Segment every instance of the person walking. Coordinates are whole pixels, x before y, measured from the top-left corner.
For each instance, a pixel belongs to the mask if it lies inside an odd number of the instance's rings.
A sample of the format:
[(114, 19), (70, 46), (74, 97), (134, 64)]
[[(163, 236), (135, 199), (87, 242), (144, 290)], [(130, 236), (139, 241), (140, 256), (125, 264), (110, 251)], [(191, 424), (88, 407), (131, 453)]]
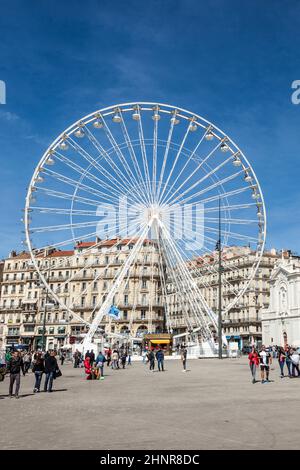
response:
[(160, 347), (156, 354), (156, 357), (158, 366), (158, 370), (160, 371), (164, 371), (164, 354), (162, 349)]
[(93, 350), (93, 348), (90, 353), (90, 361), (92, 368), (93, 366), (93, 365), (95, 361), (95, 354)]
[(61, 366), (63, 366), (66, 356), (66, 354), (63, 350), (62, 352), (61, 350), (60, 357)]
[(104, 363), (107, 361), (103, 353), (101, 352), (100, 352), (97, 357), (96, 360), (96, 367), (98, 368), (99, 372), (99, 377), (97, 377), (101, 380), (104, 380)]
[(107, 366), (108, 367), (110, 366), (111, 360), (112, 351), (110, 347), (108, 348), (110, 349), (108, 349), (106, 354)]
[(146, 348), (144, 351), (143, 349), (142, 356), (143, 364), (146, 364), (148, 358), (148, 354)]
[(127, 356), (126, 351), (125, 349), (124, 349), (121, 355), (121, 364), (123, 369), (125, 369)]
[(0, 368), (5, 368), (6, 366), (5, 350), (0, 350)]
[(187, 354), (187, 350), (185, 346), (184, 345), (181, 349), (181, 359), (183, 367), (183, 372), (186, 372), (186, 368)]
[(285, 360), (288, 371), (288, 375), (291, 379), (292, 375), (292, 368), (291, 353), (291, 349), (287, 344), (284, 349), (285, 355)]
[(131, 359), (132, 355), (132, 350), (129, 346), (127, 353), (128, 360), (127, 361), (127, 365), (132, 365)]
[(49, 355), (45, 358), (44, 366), (45, 370), (44, 392), (52, 392), (53, 383), (54, 377), (55, 379), (55, 374), (58, 369), (58, 366), (54, 351), (51, 351)]
[(155, 365), (155, 356), (153, 351), (151, 350), (149, 351), (148, 352), (148, 360), (150, 365), (149, 368), (150, 372), (152, 370), (154, 373)]
[(278, 361), (280, 369), (280, 377), (283, 378), (284, 378), (284, 367), (286, 359), (286, 357), (284, 349), (281, 347), (279, 347), (278, 350)]
[(74, 368), (78, 368), (80, 363), (81, 355), (81, 353), (77, 350), (76, 350), (73, 356), (74, 360)]
[(38, 393), (40, 392), (40, 388), (43, 372), (44, 374), (45, 370), (44, 360), (41, 353), (37, 353), (36, 358), (35, 358), (32, 370), (35, 376), (35, 383), (33, 391), (34, 393)]
[(299, 365), (299, 354), (296, 349), (292, 349), (291, 352), (292, 371), (292, 376), (295, 377), (296, 377), (295, 371), (296, 372), (297, 370), (297, 377), (299, 377), (300, 376)]
[(261, 378), (261, 382), (262, 384), (271, 382), (269, 380), (269, 374), (270, 366), (272, 363), (272, 357), (269, 351), (267, 351), (265, 345), (262, 345), (262, 348), (259, 354), (260, 362)]
[(249, 364), (252, 378), (252, 382), (253, 384), (256, 383), (256, 370), (260, 362), (259, 356), (254, 346), (253, 346), (251, 351), (248, 356)]
[(30, 353), (26, 351), (23, 357), (24, 368), (25, 374), (28, 373), (28, 372), (30, 368), (32, 357)]
[(117, 351), (118, 350), (114, 350), (112, 354), (112, 369), (114, 369), (114, 370), (118, 368), (119, 370), (119, 355)]
[(7, 370), (10, 374), (9, 397), (11, 398), (13, 397), (13, 393), (14, 383), (16, 383), (15, 392), (15, 398), (19, 398), (20, 380), (20, 373), (22, 369), (23, 376), (25, 376), (25, 372), (23, 360), (18, 351), (14, 351), (7, 363)]

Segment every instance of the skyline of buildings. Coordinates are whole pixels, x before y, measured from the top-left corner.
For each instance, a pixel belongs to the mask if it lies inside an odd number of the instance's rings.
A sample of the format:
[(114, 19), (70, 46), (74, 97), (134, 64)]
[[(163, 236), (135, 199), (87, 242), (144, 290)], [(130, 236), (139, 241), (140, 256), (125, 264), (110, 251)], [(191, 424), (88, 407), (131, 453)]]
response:
[[(47, 348), (59, 348), (67, 344), (80, 342), (95, 314), (105, 300), (118, 270), (134, 246), (134, 242), (114, 239), (95, 242), (80, 242), (71, 250), (60, 251), (52, 250), (37, 255), (37, 261), (56, 297), (54, 301), (42, 283), (30, 260), (30, 255), (25, 252), (17, 253), (13, 250), (10, 255), (1, 265), (2, 273), (0, 307), (0, 347), (18, 343), (28, 344), (34, 347), (41, 347), (44, 327)], [(113, 299), (120, 311), (120, 317), (117, 321), (105, 316), (102, 321), (99, 328), (107, 334), (118, 334), (130, 331), (133, 337), (142, 336), (144, 332), (153, 333), (171, 332), (178, 335), (188, 329), (187, 320), (182, 307), (182, 301), (174, 291), (171, 280), (166, 277), (165, 296), (160, 273), (163, 268), (159, 259), (159, 251), (155, 243), (148, 240), (144, 244), (139, 256)], [(258, 271), (245, 292), (234, 306), (226, 311), (228, 305), (236, 294), (243, 288), (243, 283), (247, 282), (255, 254), (248, 247), (226, 247), (223, 252), (223, 284), (222, 291), (223, 313), (223, 330), (228, 340), (237, 341), (240, 348), (261, 340), (261, 312), (269, 306), (270, 285), (269, 281), (271, 273), (277, 261), (283, 256), (288, 257), (289, 253), (279, 253), (274, 250), (264, 252)], [(201, 293), (213, 311), (218, 312), (217, 260), (210, 254), (189, 266), (192, 275), (196, 280)], [(197, 326), (193, 315), (189, 315), (194, 327)]]

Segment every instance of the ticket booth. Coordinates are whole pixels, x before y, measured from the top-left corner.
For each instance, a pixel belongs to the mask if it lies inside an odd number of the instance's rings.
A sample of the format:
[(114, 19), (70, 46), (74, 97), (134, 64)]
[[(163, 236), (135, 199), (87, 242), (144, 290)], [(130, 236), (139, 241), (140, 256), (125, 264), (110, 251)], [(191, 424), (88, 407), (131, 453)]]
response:
[(163, 334), (147, 334), (144, 336), (143, 343), (143, 348), (155, 350), (161, 349), (164, 351), (165, 355), (171, 355), (172, 353), (172, 335), (170, 334), (165, 334), (161, 333)]

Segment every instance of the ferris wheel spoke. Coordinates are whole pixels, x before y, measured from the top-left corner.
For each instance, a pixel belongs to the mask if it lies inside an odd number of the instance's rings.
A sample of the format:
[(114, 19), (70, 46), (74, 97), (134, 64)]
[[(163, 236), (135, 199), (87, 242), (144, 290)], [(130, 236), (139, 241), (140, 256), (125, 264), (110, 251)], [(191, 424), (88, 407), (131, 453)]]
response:
[(179, 266), (182, 267), (188, 280), (189, 280), (189, 285), (190, 285), (196, 290), (199, 297), (199, 300), (204, 310), (207, 314), (209, 318), (211, 317), (211, 313), (209, 308), (201, 293), (192, 277), (187, 268), (186, 264), (178, 252), (178, 250), (175, 244), (170, 235), (170, 233), (164, 224), (160, 221), (158, 221), (160, 226), (165, 234), (166, 236), (165, 240), (169, 243), (170, 247), (172, 247), (174, 253), (179, 263)]
[[(61, 285), (61, 289), (62, 289), (70, 282), (76, 278), (79, 274), (85, 270), (95, 266), (94, 261), (94, 260), (89, 261), (91, 262), (85, 261), (87, 262), (83, 262), (83, 266), (79, 269), (77, 268), (74, 274), (70, 277)], [(91, 254), (91, 252), (97, 248), (101, 247), (101, 244), (103, 244), (103, 240), (100, 240), (96, 242), (91, 246), (85, 249), (85, 255), (87, 255)], [(93, 282), (97, 281), (98, 279), (102, 279), (105, 275), (104, 271), (101, 271), (99, 275), (94, 278)], [(120, 240), (117, 238), (115, 242), (111, 245), (110, 250), (112, 250), (120, 244)], [(130, 238), (129, 238), (127, 242), (124, 246), (125, 248), (129, 247), (127, 246), (134, 241), (134, 237)], [(107, 270), (108, 269), (112, 266), (113, 262), (113, 260), (106, 265)], [(77, 301), (80, 296), (79, 296), (77, 297), (76, 297), (73, 303), (73, 305), (76, 299)]]
[[(235, 155), (231, 155), (230, 157), (226, 159), (210, 171), (203, 176), (200, 180), (195, 183), (191, 185), (185, 190), (181, 193), (181, 197), (193, 190), (196, 186), (204, 181), (208, 178), (210, 177), (210, 178), (214, 175), (228, 163), (231, 162)], [(170, 203), (171, 200), (176, 201), (178, 200), (178, 196), (174, 198), (175, 193), (176, 194), (187, 185), (190, 180), (197, 172), (199, 170), (202, 168), (202, 160), (200, 164), (200, 165), (197, 166), (180, 185), (176, 190), (175, 188), (173, 195), (171, 196), (166, 200), (164, 200), (165, 205), (166, 204)], [(219, 144), (216, 148), (216, 150), (219, 146)]]
[[(91, 288), (91, 284), (90, 284), (74, 298), (74, 300), (73, 304), (83, 295), (87, 293), (88, 293)], [(118, 278), (121, 272), (123, 273), (123, 266), (120, 266), (113, 279), (113, 282)], [(104, 274), (100, 272), (94, 279), (93, 282), (95, 282), (103, 278)], [(135, 240), (136, 243), (138, 243), (140, 239), (139, 237), (137, 240), (133, 237), (131, 238), (130, 238), (125, 246), (127, 246)], [(137, 237), (140, 232), (143, 234), (145, 230), (145, 226), (143, 226), (140, 231), (136, 234)], [(131, 260), (126, 270), (125, 271), (124, 278), (128, 269), (130, 269), (130, 267), (133, 261)], [(100, 300), (95, 307), (95, 308), (92, 313), (96, 312), (95, 311), (99, 306), (101, 302), (101, 300)], [(108, 267), (106, 268), (112, 267), (110, 266), (114, 263), (109, 263)]]
[[(209, 129), (209, 127), (207, 127), (204, 133), (192, 152), (191, 152), (182, 168), (179, 173), (176, 177), (172, 184), (170, 188), (168, 188), (167, 192), (162, 201), (162, 203), (168, 204), (169, 199), (167, 199), (168, 197), (168, 193), (169, 195), (175, 186), (178, 180), (193, 158), (197, 151), (199, 147), (202, 143), (205, 138)], [(189, 179), (188, 177), (186, 181)]]
[[(213, 274), (218, 274), (218, 269), (213, 265), (212, 265), (206, 261), (204, 257), (199, 254), (199, 253), (192, 249), (188, 250), (190, 251), (196, 261), (201, 259), (201, 260), (205, 262), (201, 265), (202, 268), (207, 269)], [(198, 270), (201, 276), (197, 278), (199, 282), (207, 287), (211, 286), (203, 280), (203, 272), (197, 268), (193, 267), (195, 268), (191, 268), (193, 272)], [(207, 247), (203, 244), (203, 250), (206, 250), (206, 256), (208, 253), (212, 255), (212, 251)], [(232, 288), (232, 286), (223, 276), (223, 282), (228, 285)], [(184, 253), (180, 245), (178, 243), (177, 245), (180, 252), (181, 251), (182, 255), (184, 255)], [(237, 292), (234, 288), (232, 289), (234, 293), (238, 293), (238, 290)]]
[(150, 200), (153, 200), (153, 195), (151, 189), (150, 180), (149, 165), (148, 167), (147, 154), (145, 144), (143, 127), (142, 120), (142, 116), (139, 108), (138, 107), (139, 118), (137, 122), (138, 124), (138, 131), (142, 158), (145, 177), (146, 186), (149, 193), (149, 196)]
[(153, 159), (152, 178), (152, 186), (153, 202), (157, 201), (156, 200), (156, 184), (157, 164), (157, 153), (158, 133), (158, 120), (155, 120), (154, 123), (153, 142)]
[[(197, 196), (200, 196), (212, 190), (213, 189), (217, 188), (220, 186), (222, 186), (230, 181), (234, 180), (236, 178), (241, 175), (241, 174), (245, 171), (241, 170), (237, 172), (220, 180), (213, 184), (209, 186), (208, 186), (202, 190), (197, 192)], [(201, 179), (198, 183), (200, 184), (201, 183)]]
[[(169, 277), (173, 284), (173, 286), (176, 286), (176, 290), (177, 294), (179, 294), (178, 300), (180, 304), (189, 330), (193, 329), (186, 303), (185, 298), (185, 293), (179, 285), (178, 280), (178, 276), (175, 275), (174, 271), (174, 267), (171, 261), (170, 260), (168, 252), (164, 249), (164, 259), (166, 263), (168, 270)], [(163, 248), (164, 246), (164, 242), (162, 239), (161, 244)], [(173, 261), (174, 263), (174, 258)]]
[[(220, 211), (223, 212), (228, 210), (228, 211), (244, 209), (250, 209), (254, 207), (255, 206), (261, 206), (261, 203), (250, 203), (246, 204), (228, 205), (223, 205), (220, 207)], [(216, 207), (212, 207), (204, 208), (204, 213), (214, 212), (218, 212), (219, 210), (219, 206), (214, 206)]]
[[(132, 161), (137, 175), (138, 180), (140, 181), (139, 186), (142, 185), (142, 188), (148, 189), (146, 187), (144, 178), (143, 178), (141, 170), (133, 147), (132, 142), (129, 136), (126, 124), (121, 113), (121, 127), (125, 140)], [(145, 192), (146, 198), (148, 203), (150, 204), (150, 196), (146, 190)]]
[(96, 216), (96, 210), (94, 211), (83, 210), (64, 208), (43, 207), (35, 206), (31, 206), (30, 209), (38, 212), (43, 213), (62, 215), (69, 215), (88, 216)]
[[(257, 225), (258, 221), (257, 219), (236, 219), (230, 218), (224, 219), (220, 218), (220, 220), (221, 224), (226, 223), (234, 224), (239, 225), (250, 225), (254, 224)], [(219, 219), (217, 218), (211, 218), (207, 217), (204, 219), (208, 222), (217, 223), (219, 223)]]
[[(220, 233), (221, 233), (222, 236), (227, 236), (230, 238), (251, 241), (257, 243), (257, 238), (252, 237), (248, 235), (241, 234), (227, 230), (221, 229)], [(202, 224), (198, 224), (198, 228), (204, 229), (204, 232), (209, 232), (214, 233), (217, 235), (219, 234), (219, 230), (218, 228), (214, 228), (207, 225)], [(184, 231), (186, 235), (190, 233), (192, 235), (195, 237), (195, 232), (190, 229), (186, 227), (185, 226)], [(217, 239), (210, 238), (207, 234), (206, 237), (207, 241), (211, 240), (213, 242), (211, 243), (216, 243)], [(179, 229), (179, 231), (182, 227), (182, 225), (175, 222), (174, 223), (174, 227)]]
[[(216, 195), (197, 201), (203, 204), (209, 202), (215, 201), (220, 199), (220, 200), (243, 193), (243, 192), (250, 191), (248, 190), (252, 188), (250, 186), (246, 186), (246, 187), (239, 188), (237, 189), (222, 193), (219, 193)], [(179, 200), (180, 204), (185, 204), (189, 201), (193, 200), (194, 198), (198, 196), (198, 193), (195, 193), (190, 196), (182, 200)]]
[(104, 192), (95, 189), (89, 186), (79, 182), (71, 178), (65, 176), (57, 172), (55, 172), (51, 170), (46, 170), (45, 173), (58, 181), (60, 181), (73, 187), (77, 189), (81, 189), (82, 191), (86, 192), (95, 196), (95, 195), (103, 198), (109, 198), (114, 201), (118, 202), (118, 198), (111, 196)]
[(167, 292), (166, 283), (164, 275), (164, 269), (162, 261), (163, 257), (161, 248), (160, 244), (158, 244), (159, 252), (159, 262), (160, 268), (159, 272), (160, 276), (161, 286), (164, 302), (165, 314), (167, 322), (167, 327), (169, 334), (171, 329), (170, 322), (170, 317), (167, 300)]
[[(166, 251), (170, 250), (171, 252), (170, 256), (177, 262), (176, 269), (177, 267), (176, 275), (180, 287), (178, 291), (179, 295), (185, 294), (185, 296), (189, 295), (188, 301), (189, 309), (193, 311), (196, 322), (200, 326), (205, 329), (209, 329), (208, 324), (205, 318), (204, 313), (201, 309), (201, 305), (203, 308), (202, 296), (198, 294), (198, 299), (194, 291), (195, 289), (195, 284), (189, 273), (184, 271), (184, 263), (175, 246), (171, 244), (171, 239), (163, 238), (163, 245)], [(198, 311), (200, 306), (200, 312)]]
[(157, 196), (159, 196), (161, 191), (161, 187), (163, 182), (164, 176), (164, 174), (168, 158), (171, 142), (172, 137), (174, 128), (174, 120), (172, 120), (171, 123), (165, 148), (165, 149), (162, 166), (161, 167), (160, 175), (157, 190)]
[(104, 159), (104, 155), (108, 155), (108, 161), (106, 158), (105, 161), (109, 163), (112, 169), (118, 176), (118, 178), (115, 177), (112, 172), (108, 171), (101, 165), (86, 151), (76, 142), (69, 136), (68, 141), (69, 143), (75, 151), (76, 151), (87, 161), (104, 176), (106, 177), (118, 192), (122, 188), (126, 194), (129, 188), (124, 185), (124, 179), (126, 183), (126, 178), (123, 178), (122, 174), (114, 163), (109, 156), (107, 152), (101, 155)]
[[(139, 186), (139, 183), (132, 171), (126, 160), (126, 159), (123, 154), (113, 136), (104, 118), (102, 118), (102, 121), (104, 125), (104, 130), (119, 159), (119, 160), (123, 166), (129, 179), (130, 180), (125, 179), (130, 182), (129, 183), (131, 188), (132, 187)], [(142, 190), (141, 195), (143, 201), (144, 197), (144, 193)]]
[(59, 191), (53, 190), (49, 188), (41, 187), (36, 186), (36, 189), (49, 196), (67, 200), (74, 201), (84, 204), (98, 207), (100, 202), (99, 200), (95, 200), (79, 196), (73, 195), (75, 194), (70, 194)]
[(91, 325), (90, 329), (85, 338), (85, 341), (88, 342), (94, 335), (104, 315), (106, 315), (111, 305), (112, 299), (123, 280), (125, 276), (127, 271), (140, 248), (144, 240), (151, 225), (152, 219), (146, 225), (139, 238), (131, 253), (125, 262), (117, 277), (114, 279), (114, 283), (113, 287), (108, 294), (106, 299), (100, 308), (93, 321)]
[(170, 171), (168, 175), (167, 179), (161, 192), (161, 194), (159, 194), (159, 203), (162, 203), (163, 197), (163, 196), (171, 178), (173, 174), (174, 170), (176, 166), (182, 150), (190, 131), (190, 124), (188, 124), (186, 131), (180, 145), (179, 149), (177, 153)]
[(81, 175), (83, 175), (85, 179), (87, 179), (90, 181), (94, 182), (98, 186), (102, 188), (106, 188), (110, 190), (110, 192), (111, 192), (116, 195), (116, 196), (120, 194), (120, 188), (118, 191), (110, 185), (105, 181), (100, 179), (91, 173), (86, 169), (75, 163), (55, 150), (54, 154), (55, 158), (65, 164)]
[[(200, 254), (196, 252), (192, 249), (190, 249), (191, 253), (197, 258), (200, 258), (205, 259), (202, 257), (198, 255)], [(225, 280), (225, 284), (226, 283), (230, 285), (230, 290), (234, 292), (236, 295), (238, 292), (234, 290), (236, 289), (232, 289), (232, 287), (229, 282)], [(182, 249), (178, 243), (178, 250), (181, 251), (181, 252), (184, 257), (184, 253)], [(210, 251), (207, 247), (203, 247), (207, 250), (207, 253), (210, 253)], [(212, 270), (215, 271), (216, 275), (218, 272), (219, 271), (215, 268)], [(214, 242), (215, 244), (215, 240), (213, 240)], [(224, 283), (224, 278), (223, 281)]]

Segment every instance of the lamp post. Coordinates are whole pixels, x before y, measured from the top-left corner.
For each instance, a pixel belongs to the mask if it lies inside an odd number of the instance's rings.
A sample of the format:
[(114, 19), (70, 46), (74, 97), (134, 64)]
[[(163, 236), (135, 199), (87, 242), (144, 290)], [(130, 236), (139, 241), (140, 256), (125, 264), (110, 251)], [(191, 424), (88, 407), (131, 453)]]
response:
[(220, 196), (219, 198), (219, 237), (217, 245), (218, 250), (219, 254), (218, 261), (218, 355), (219, 359), (222, 359), (222, 345), (223, 347), (222, 340), (222, 262), (221, 255), (222, 251), (221, 242), (221, 207)]
[[(49, 287), (45, 286), (42, 288), (45, 289), (45, 299), (43, 316), (43, 320), (42, 339), (42, 351), (44, 351), (45, 353), (46, 345), (46, 316), (47, 312), (48, 294), (48, 288)], [(49, 281), (50, 271), (50, 260), (49, 263), (48, 269), (46, 272), (47, 276), (46, 280), (48, 284)]]

